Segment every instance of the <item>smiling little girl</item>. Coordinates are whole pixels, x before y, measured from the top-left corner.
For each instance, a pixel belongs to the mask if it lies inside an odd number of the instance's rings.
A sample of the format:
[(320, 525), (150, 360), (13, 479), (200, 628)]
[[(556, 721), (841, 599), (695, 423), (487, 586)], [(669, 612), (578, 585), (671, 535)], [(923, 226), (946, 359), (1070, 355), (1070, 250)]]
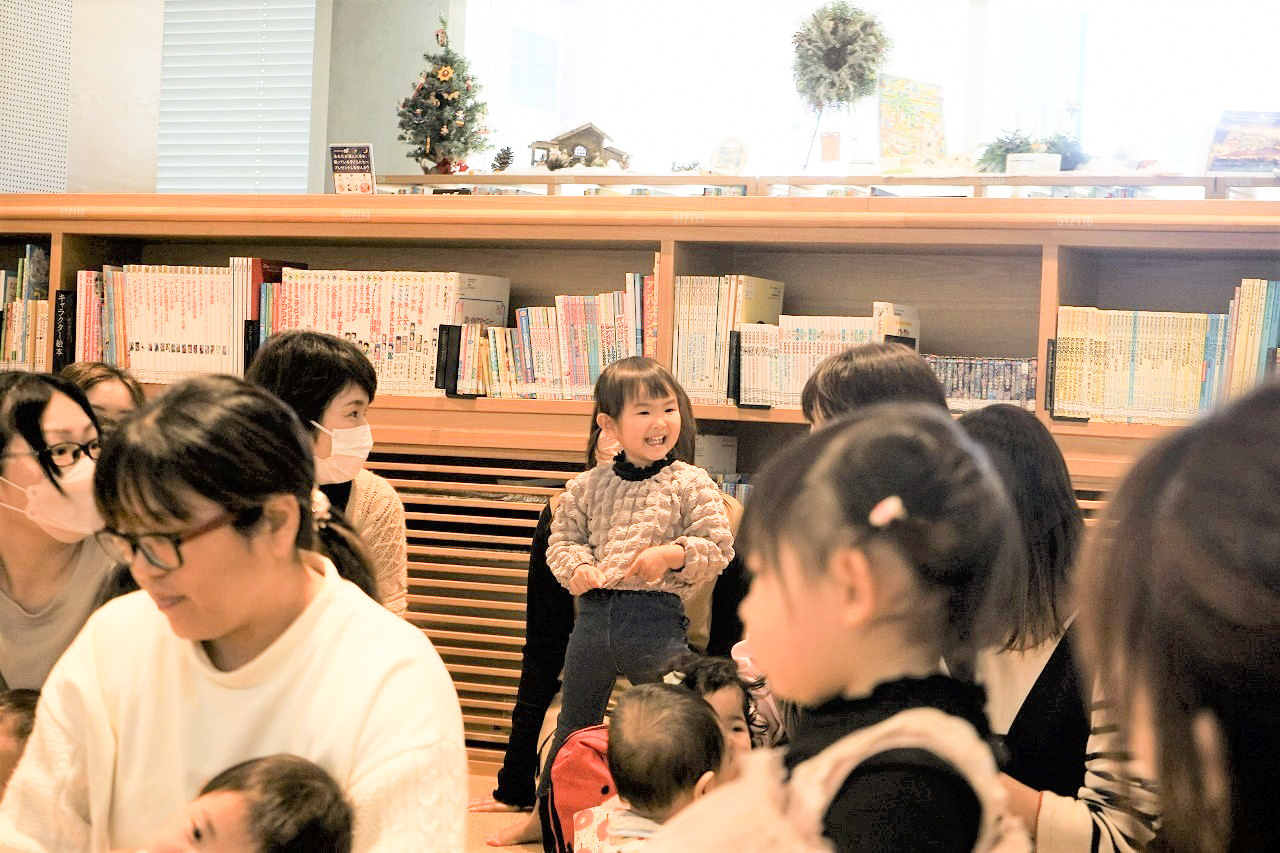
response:
[[(596, 382), (593, 440), (602, 432), (623, 448), (611, 465), (600, 465), (571, 480), (554, 520), (546, 559), (553, 573), (578, 599), (578, 613), (566, 654), (562, 708), (546, 769), (569, 733), (602, 721), (610, 693), (619, 672), (635, 684), (660, 680), (665, 663), (687, 649), (684, 601), (698, 585), (713, 580), (733, 557), (732, 534), (719, 491), (705, 471), (677, 458), (677, 447), (691, 446), (696, 428), (687, 396), (670, 372), (651, 359), (632, 356), (609, 365)], [(550, 773), (543, 772), (542, 794)]]

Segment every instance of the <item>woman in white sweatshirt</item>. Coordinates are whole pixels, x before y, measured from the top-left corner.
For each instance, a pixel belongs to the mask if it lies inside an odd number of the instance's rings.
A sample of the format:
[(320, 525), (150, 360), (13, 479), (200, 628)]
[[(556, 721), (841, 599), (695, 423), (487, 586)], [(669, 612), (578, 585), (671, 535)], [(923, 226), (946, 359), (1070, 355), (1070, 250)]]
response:
[(465, 802), (465, 755), (458, 701), (442, 662), (422, 633), (389, 613), (340, 575), (334, 566), (364, 561), (359, 541), (315, 487), (312, 444), (293, 412), (266, 392), (230, 377), (204, 377), (179, 384), (122, 426), (105, 447), (96, 478), (96, 494), (107, 527), (98, 537), (105, 548), (130, 566), (141, 590), (112, 601), (92, 616), (45, 683), (33, 734), (0, 808), (0, 850), (101, 851), (144, 846), (160, 825), (220, 769), (257, 756), (290, 752), (319, 764), (345, 789), (356, 810), (356, 850), (461, 851)]

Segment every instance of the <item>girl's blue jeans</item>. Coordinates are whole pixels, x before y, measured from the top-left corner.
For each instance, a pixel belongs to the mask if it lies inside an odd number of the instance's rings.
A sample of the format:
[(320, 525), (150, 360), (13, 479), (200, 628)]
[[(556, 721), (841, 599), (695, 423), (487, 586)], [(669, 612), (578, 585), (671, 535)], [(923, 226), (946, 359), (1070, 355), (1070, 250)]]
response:
[(596, 589), (579, 596), (577, 614), (565, 657), (562, 704), (552, 745), (538, 785), (538, 796), (544, 796), (550, 781), (550, 769), (561, 744), (573, 732), (602, 722), (610, 695), (619, 673), (635, 684), (658, 681), (665, 673), (665, 666), (678, 656), (689, 651), (686, 634), (688, 623), (681, 600), (675, 594), (655, 591)]

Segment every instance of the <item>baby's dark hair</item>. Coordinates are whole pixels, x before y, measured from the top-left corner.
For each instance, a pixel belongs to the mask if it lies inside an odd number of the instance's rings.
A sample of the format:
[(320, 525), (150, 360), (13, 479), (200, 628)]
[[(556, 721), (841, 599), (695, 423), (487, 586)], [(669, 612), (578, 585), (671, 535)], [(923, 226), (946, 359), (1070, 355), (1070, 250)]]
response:
[(644, 396), (654, 400), (672, 396), (676, 398), (681, 418), (681, 430), (674, 449), (676, 459), (693, 463), (696, 432), (696, 422), (688, 395), (669, 370), (651, 358), (632, 356), (614, 361), (603, 370), (594, 387), (594, 405), (588, 441), (586, 464), (588, 469), (596, 465), (595, 452), (601, 430), (597, 416), (602, 413), (616, 419), (629, 401)]
[(884, 402), (917, 402), (935, 405), (944, 410), (948, 409), (945, 392), (933, 369), (917, 352), (902, 344), (890, 342), (856, 345), (824, 359), (809, 376), (802, 390), (801, 406), (804, 417), (810, 423), (832, 420), (863, 406)]
[(242, 792), (248, 801), (250, 835), (261, 845), (261, 853), (349, 853), (352, 847), (353, 811), (343, 791), (327, 772), (312, 762), (294, 755), (278, 754), (242, 762), (218, 774), (200, 792), (202, 796), (221, 791)]
[[(860, 547), (874, 560), (878, 548), (891, 548), (912, 569), (928, 598), (911, 607), (907, 615), (925, 640), (940, 643), (943, 652), (962, 660), (977, 647), (1004, 641), (1006, 634), (991, 612), (1006, 605), (1018, 575), (1016, 561), (1022, 558), (1022, 545), (1006, 495), (985, 454), (938, 406), (892, 403), (865, 407), (797, 440), (775, 454), (757, 477), (743, 516), (738, 546), (749, 562), (766, 571), (778, 566), (781, 549), (789, 549), (808, 573), (823, 575), (833, 554), (842, 547)], [(901, 501), (900, 509), (874, 525), (870, 514), (887, 499)]]
[(643, 684), (631, 688), (620, 698), (611, 718), (609, 730), (608, 763), (619, 796), (640, 814), (650, 816), (667, 813), (682, 794), (691, 791), (705, 772), (719, 772), (725, 749), (724, 737), (714, 711), (705, 701), (688, 690), (664, 684)]
[(752, 698), (753, 692), (764, 687), (765, 678), (747, 679), (742, 676), (737, 663), (730, 658), (719, 656), (705, 656), (691, 652), (677, 656), (665, 666), (668, 675), (663, 682), (688, 689), (701, 697), (706, 697), (724, 688), (733, 687), (741, 691), (743, 698), (743, 715), (751, 734), (753, 744), (758, 744), (766, 728), (764, 721), (760, 718)]
[(1034, 414), (1011, 404), (996, 404), (965, 414), (957, 421), (973, 439), (984, 447), (1003, 481), (1019, 520), (1026, 550), (1025, 569), (1013, 607), (1007, 611), (1005, 649), (1025, 650), (1062, 635), (1066, 628), (1070, 574), (1083, 540), (1084, 520), (1065, 461), (1052, 434)]
[(10, 727), (15, 739), (20, 743), (25, 743), (30, 736), (34, 723), (36, 710), (40, 694), (38, 690), (28, 689), (11, 689), (0, 693), (0, 722), (6, 722)]

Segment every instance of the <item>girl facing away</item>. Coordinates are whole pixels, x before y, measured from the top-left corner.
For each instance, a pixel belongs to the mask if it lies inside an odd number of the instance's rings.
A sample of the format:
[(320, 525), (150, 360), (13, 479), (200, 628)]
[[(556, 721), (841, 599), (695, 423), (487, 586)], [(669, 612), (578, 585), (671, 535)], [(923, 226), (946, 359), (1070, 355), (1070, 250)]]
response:
[(988, 639), (988, 611), (1003, 598), (1021, 545), (1006, 498), (983, 453), (967, 439), (946, 413), (922, 404), (868, 405), (788, 445), (758, 474), (743, 520), (741, 547), (755, 578), (742, 610), (756, 658), (776, 694), (808, 708), (785, 750), (750, 755), (740, 779), (706, 797), (666, 825), (662, 849), (863, 851), (1025, 849), (1027, 838), (1015, 821), (1005, 820), (1004, 794), (989, 745), (982, 690), (941, 674), (942, 656), (963, 657)]
[(1010, 496), (1022, 531), (1027, 557), (1022, 563), (1015, 606), (1006, 609), (1002, 644), (979, 651), (974, 675), (987, 691), (987, 713), (994, 733), (1002, 739), (1007, 757), (1002, 780), (1010, 795), (1010, 810), (1019, 815), (1044, 853), (1078, 853), (1137, 850), (1151, 839), (1156, 805), (1151, 782), (1136, 778), (1117, 739), (1110, 707), (1099, 694), (1086, 706), (1086, 697), (1096, 693), (1078, 661), (1073, 588), (1074, 570), (1083, 542), (1084, 522), (1065, 461), (1052, 435), (1034, 414), (1015, 406), (997, 403), (963, 415), (957, 422), (987, 451)]
[(556, 751), (570, 733), (601, 722), (618, 673), (635, 684), (661, 680), (666, 662), (688, 650), (683, 600), (701, 584), (713, 581), (733, 557), (731, 526), (717, 487), (703, 470), (677, 458), (677, 447), (690, 445), (697, 430), (687, 396), (670, 372), (651, 359), (633, 356), (608, 365), (596, 383), (591, 445), (599, 445), (602, 432), (623, 448), (610, 465), (598, 465), (571, 480), (553, 520), (546, 560), (553, 574), (577, 599), (577, 614), (566, 652), (562, 706), (552, 746), (539, 783), (539, 797), (545, 794)]
[(1115, 704), (1128, 744), (1143, 775), (1159, 779), (1164, 848), (1190, 852), (1280, 850), (1280, 814), (1276, 807), (1276, 775), (1280, 760), (1280, 557), (1280, 385), (1273, 382), (1160, 442), (1133, 467), (1114, 496), (1082, 565), (1080, 611), (1087, 660), (1097, 668), (1105, 693)]
[(45, 682), (31, 738), (0, 806), (0, 850), (93, 851), (140, 847), (217, 772), (252, 757), (281, 753), (297, 754), (324, 768), (350, 797), (355, 811), (355, 850), (460, 851), (464, 844), (466, 772), (461, 715), (451, 679), (427, 637), (340, 577), (337, 564), (365, 565), (358, 539), (315, 486), (313, 444), (291, 409), (262, 389), (225, 375), (184, 380), (123, 422), (107, 443), (95, 476), (95, 497), (106, 526), (96, 537), (119, 562), (127, 563), (141, 590), (110, 601), (92, 615)]

